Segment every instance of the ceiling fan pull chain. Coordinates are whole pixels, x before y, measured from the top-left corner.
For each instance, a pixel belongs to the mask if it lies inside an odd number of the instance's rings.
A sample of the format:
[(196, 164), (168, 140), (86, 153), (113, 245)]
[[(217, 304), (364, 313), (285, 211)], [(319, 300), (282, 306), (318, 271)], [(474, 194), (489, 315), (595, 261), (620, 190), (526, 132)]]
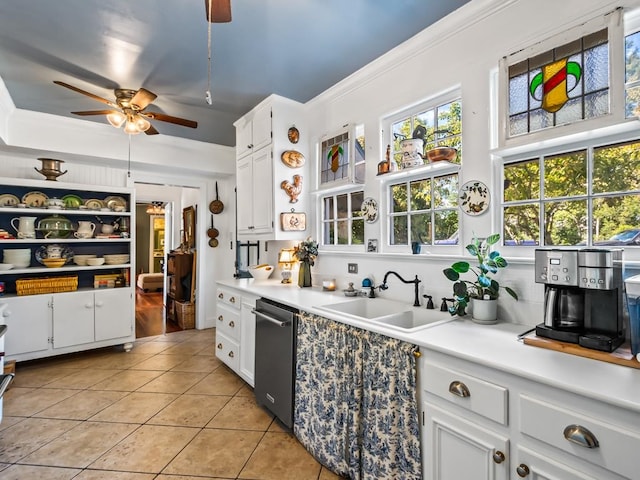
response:
[(208, 74), (207, 89), (205, 93), (205, 99), (208, 105), (212, 105), (211, 86), (211, 59), (212, 55), (211, 36), (211, 28), (212, 4), (212, 0), (208, 0), (209, 4), (208, 41)]

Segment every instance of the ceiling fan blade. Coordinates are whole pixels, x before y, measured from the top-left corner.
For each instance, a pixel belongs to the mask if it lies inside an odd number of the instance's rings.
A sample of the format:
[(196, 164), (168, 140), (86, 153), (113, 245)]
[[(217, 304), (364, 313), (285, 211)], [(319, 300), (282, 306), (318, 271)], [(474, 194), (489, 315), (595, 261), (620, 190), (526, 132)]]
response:
[(187, 127), (193, 128), (197, 128), (197, 122), (195, 121), (184, 119), (177, 117), (155, 112), (138, 112), (141, 114), (153, 120), (157, 120), (175, 124)]
[[(213, 23), (226, 23), (231, 21), (231, 6), (230, 4), (231, 0), (204, 0), (205, 6), (206, 16), (207, 20)], [(211, 1), (211, 13), (209, 10), (209, 5)]]
[(152, 124), (145, 132), (146, 135), (155, 135), (159, 133)]
[(89, 97), (100, 102), (108, 105), (115, 108), (118, 108), (118, 105), (111, 101), (91, 93), (71, 85), (61, 81), (54, 81), (55, 84), (62, 86), (71, 90)]
[(134, 110), (143, 110), (157, 98), (157, 95), (141, 87), (134, 95), (130, 100), (130, 104)]
[(116, 111), (112, 110), (94, 110), (90, 111), (83, 111), (69, 112), (75, 115), (85, 116), (98, 115), (107, 115), (111, 113), (117, 113)]

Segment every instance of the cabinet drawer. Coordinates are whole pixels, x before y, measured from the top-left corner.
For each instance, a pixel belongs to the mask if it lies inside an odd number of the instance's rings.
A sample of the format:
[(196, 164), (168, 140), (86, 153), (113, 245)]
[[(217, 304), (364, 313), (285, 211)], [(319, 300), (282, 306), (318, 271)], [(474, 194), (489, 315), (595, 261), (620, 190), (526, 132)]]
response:
[(223, 288), (217, 288), (217, 298), (218, 304), (222, 303), (236, 309), (240, 309), (242, 298), (238, 293), (232, 290), (228, 290)]
[(239, 310), (227, 306), (223, 304), (218, 303), (217, 312), (218, 315), (216, 324), (217, 332), (221, 332), (226, 336), (236, 341), (239, 341), (240, 321), (240, 314)]
[[(629, 478), (638, 478), (637, 456), (640, 451), (640, 429), (632, 430), (598, 420), (598, 416), (595, 412), (575, 412), (570, 405), (559, 405), (523, 394), (520, 398), (520, 429), (522, 433), (590, 462)], [(630, 418), (627, 425), (638, 427), (637, 419)], [(569, 435), (572, 429), (574, 441), (567, 440), (564, 435)], [(598, 443), (589, 447), (584, 443), (591, 440)]]
[(423, 388), (426, 392), (430, 393), (503, 425), (508, 425), (508, 389), (501, 386), (494, 384), (459, 371), (449, 369), (432, 363), (428, 361), (423, 361), (421, 377)]
[(220, 332), (216, 332), (216, 356), (233, 370), (237, 373), (239, 369), (239, 345), (237, 341), (232, 340)]

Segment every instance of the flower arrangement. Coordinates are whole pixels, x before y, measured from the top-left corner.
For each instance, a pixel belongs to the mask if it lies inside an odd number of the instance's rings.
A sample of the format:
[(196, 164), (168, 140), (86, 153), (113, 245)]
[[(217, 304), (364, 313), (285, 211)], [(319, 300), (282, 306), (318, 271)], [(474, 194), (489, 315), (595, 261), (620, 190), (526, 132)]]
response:
[[(508, 264), (498, 251), (492, 250), (492, 246), (498, 242), (501, 234), (495, 233), (482, 240), (474, 237), (472, 241), (466, 248), (469, 253), (477, 258), (478, 266), (474, 268), (466, 261), (457, 262), (443, 270), (444, 275), (453, 282), (454, 304), (449, 310), (452, 315), (456, 314), (461, 316), (466, 314), (465, 310), (470, 298), (483, 299), (497, 299), (499, 295), (499, 289), (503, 288), (513, 299), (518, 300), (518, 294), (508, 286), (502, 287), (491, 275), (497, 273), (499, 268), (506, 268)], [(461, 279), (460, 274), (472, 272), (477, 277), (473, 281)]]
[(313, 266), (316, 258), (318, 254), (318, 243), (309, 237), (304, 241), (300, 242), (297, 246), (294, 247), (294, 257), (300, 261), (305, 262), (312, 266)]

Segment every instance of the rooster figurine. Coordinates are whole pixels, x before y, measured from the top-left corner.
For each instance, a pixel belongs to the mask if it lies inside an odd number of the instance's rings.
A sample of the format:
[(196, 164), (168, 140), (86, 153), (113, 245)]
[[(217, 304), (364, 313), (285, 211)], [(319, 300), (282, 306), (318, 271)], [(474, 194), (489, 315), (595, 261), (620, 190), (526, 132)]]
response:
[(281, 182), (281, 187), (287, 194), (290, 198), (290, 203), (296, 203), (300, 194), (302, 190), (302, 183), (303, 177), (297, 174), (293, 176), (293, 183), (288, 182), (290, 181), (285, 180)]

